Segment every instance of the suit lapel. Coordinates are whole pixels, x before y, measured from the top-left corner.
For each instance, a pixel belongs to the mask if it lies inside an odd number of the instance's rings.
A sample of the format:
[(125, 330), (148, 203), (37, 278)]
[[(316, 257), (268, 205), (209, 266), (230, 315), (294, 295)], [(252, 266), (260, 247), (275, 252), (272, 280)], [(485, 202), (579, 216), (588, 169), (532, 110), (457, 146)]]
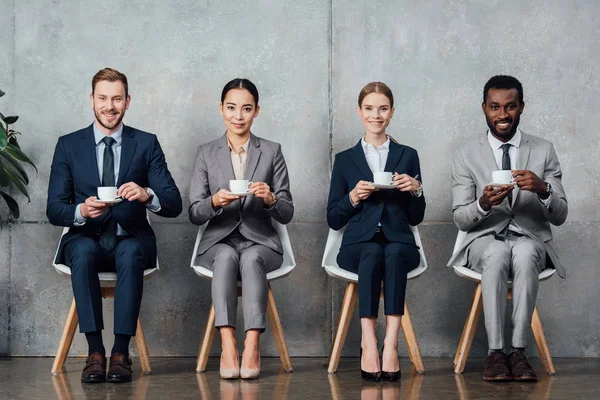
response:
[(398, 165), (404, 152), (404, 147), (390, 140), (390, 144), (388, 156), (385, 167), (384, 166), (384, 171), (389, 172), (393, 172), (391, 173), (397, 172), (400, 174), (406, 173), (408, 171), (398, 171), (394, 170)]
[[(529, 139), (525, 134), (521, 132), (521, 142), (518, 151), (518, 155), (517, 168), (521, 170), (527, 169), (528, 162), (530, 154), (531, 148), (529, 141)], [(519, 188), (515, 188), (513, 199), (513, 205), (515, 204), (521, 191)]]
[(124, 183), (125, 178), (131, 164), (135, 151), (137, 142), (134, 138), (134, 130), (124, 125), (123, 130), (121, 148), (121, 154), (119, 166), (119, 173), (117, 183), (117, 187)]
[(82, 153), (84, 162), (89, 176), (93, 177), (95, 181), (93, 185), (97, 187), (101, 186), (101, 183), (98, 168), (97, 156), (96, 151), (96, 146), (93, 128), (93, 123), (85, 131), (82, 137)]
[(362, 145), (361, 141), (360, 139), (356, 146), (351, 149), (350, 156), (351, 159), (360, 171), (363, 174), (367, 181), (372, 182), (373, 180), (373, 174), (367, 162)]
[[(251, 134), (249, 141), (248, 150), (247, 160), (244, 175), (244, 179), (247, 180), (252, 181), (254, 177), (255, 172), (261, 157), (262, 153), (260, 149), (260, 141), (255, 135)], [(242, 208), (245, 205), (247, 197), (243, 197), (241, 201)]]
[(227, 138), (224, 134), (219, 142), (219, 147), (217, 151), (217, 157), (226, 181), (225, 188), (228, 188), (229, 181), (235, 179), (233, 168), (230, 155), (229, 148), (227, 144)]
[(480, 147), (481, 145), (480, 153), (484, 161), (490, 172), (490, 180), (491, 178), (491, 172), (499, 169), (497, 165), (495, 157), (491, 147), (487, 138), (487, 132), (480, 140)]

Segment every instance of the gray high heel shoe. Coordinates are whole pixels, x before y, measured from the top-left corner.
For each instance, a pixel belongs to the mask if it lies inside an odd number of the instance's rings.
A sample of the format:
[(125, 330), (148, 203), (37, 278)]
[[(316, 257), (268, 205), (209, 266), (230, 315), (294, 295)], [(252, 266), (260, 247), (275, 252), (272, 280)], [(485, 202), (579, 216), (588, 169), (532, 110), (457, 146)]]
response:
[(258, 369), (241, 368), (240, 371), (240, 375), (241, 379), (255, 379), (259, 378), (260, 372), (260, 367), (261, 363), (260, 356), (259, 357), (259, 365)]
[(240, 378), (240, 369), (239, 367), (235, 368), (224, 368), (220, 367), (219, 374), (221, 379), (236, 379)]

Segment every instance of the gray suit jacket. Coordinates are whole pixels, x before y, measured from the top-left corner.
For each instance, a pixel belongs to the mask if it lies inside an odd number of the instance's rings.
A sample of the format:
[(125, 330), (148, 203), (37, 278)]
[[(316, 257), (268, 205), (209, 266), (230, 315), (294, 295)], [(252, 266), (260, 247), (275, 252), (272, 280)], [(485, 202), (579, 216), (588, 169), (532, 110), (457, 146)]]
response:
[(229, 181), (235, 179), (226, 137), (225, 135), (216, 140), (199, 146), (190, 188), (190, 197), (189, 218), (192, 223), (199, 225), (209, 222), (199, 245), (199, 254), (206, 252), (209, 248), (223, 239), (237, 228), (244, 237), (282, 254), (283, 250), (279, 237), (272, 225), (271, 218), (283, 224), (290, 222), (294, 211), (287, 170), (280, 144), (263, 139), (251, 134), (244, 178), (254, 182), (266, 182), (278, 199), (273, 208), (266, 208), (263, 200), (250, 195), (235, 201), (226, 206), (215, 211), (211, 204), (211, 196), (223, 188), (229, 189)]
[(517, 167), (530, 170), (543, 180), (551, 184), (553, 190), (551, 203), (548, 209), (540, 203), (538, 196), (532, 192), (522, 191), (517, 188), (513, 191), (513, 201), (512, 208), (508, 203), (508, 199), (498, 206), (493, 207), (491, 213), (483, 218), (477, 209), (477, 202), (485, 186), (491, 182), (491, 172), (498, 169), (493, 152), (485, 135), (460, 147), (454, 159), (452, 168), (453, 182), (453, 212), (454, 222), (460, 230), (467, 232), (466, 239), (461, 247), (448, 262), (448, 266), (467, 264), (467, 250), (472, 241), (482, 236), (501, 232), (511, 221), (523, 230), (526, 235), (544, 245), (549, 260), (561, 277), (565, 277), (565, 271), (558, 258), (553, 245), (550, 224), (561, 225), (566, 219), (568, 212), (567, 201), (561, 181), (562, 174), (557, 156), (553, 146), (549, 141), (522, 132), (522, 139), (518, 154)]

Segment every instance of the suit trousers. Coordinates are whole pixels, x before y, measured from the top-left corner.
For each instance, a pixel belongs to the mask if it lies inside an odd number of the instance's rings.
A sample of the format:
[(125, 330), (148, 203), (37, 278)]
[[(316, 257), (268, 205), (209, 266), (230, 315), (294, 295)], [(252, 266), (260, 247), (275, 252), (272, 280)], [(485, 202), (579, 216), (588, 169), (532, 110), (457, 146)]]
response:
[(100, 245), (98, 240), (87, 237), (79, 237), (68, 242), (65, 247), (66, 264), (71, 268), (71, 279), (81, 333), (93, 332), (104, 328), (103, 319), (101, 289), (98, 272), (117, 272), (117, 279), (114, 300), (114, 334), (134, 336), (136, 331), (143, 290), (143, 282), (144, 270), (149, 267), (149, 257), (145, 254), (141, 242), (135, 237), (118, 237), (116, 247), (109, 252)]
[(198, 255), (198, 264), (205, 266), (213, 270), (212, 289), (212, 299), (215, 311), (215, 327), (229, 326), (235, 328), (236, 322), (238, 295), (237, 286), (240, 279), (242, 283), (242, 302), (245, 330), (256, 329), (264, 332), (266, 325), (266, 312), (268, 296), (268, 290), (267, 273), (280, 267), (284, 256), (269, 248), (247, 239), (236, 230), (202, 254)]
[(418, 267), (420, 263), (420, 255), (417, 247), (401, 243), (388, 242), (382, 232), (377, 232), (369, 242), (363, 242), (350, 245), (341, 248), (337, 258), (338, 265), (345, 270), (358, 274), (359, 312), (359, 318), (372, 317), (377, 317), (379, 306), (381, 287), (383, 280), (384, 304), (384, 311), (386, 315), (403, 315), (407, 277), (408, 272)]
[(546, 253), (542, 244), (526, 236), (516, 235), (509, 232), (505, 241), (495, 239), (493, 235), (481, 237), (473, 241), (468, 250), (468, 264), (470, 268), (482, 274), (482, 288), (483, 306), (489, 349), (502, 349), (506, 346), (503, 338), (506, 307), (507, 303), (508, 281), (512, 279), (512, 300), (513, 308), (511, 321), (513, 329), (512, 338), (512, 347), (526, 347), (539, 284), (539, 273), (546, 268)]

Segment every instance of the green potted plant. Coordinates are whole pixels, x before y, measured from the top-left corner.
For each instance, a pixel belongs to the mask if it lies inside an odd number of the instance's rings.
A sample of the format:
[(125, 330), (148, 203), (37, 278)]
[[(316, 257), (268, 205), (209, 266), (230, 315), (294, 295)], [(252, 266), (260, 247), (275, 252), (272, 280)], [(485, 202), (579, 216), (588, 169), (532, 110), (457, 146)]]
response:
[[(18, 219), (20, 215), (19, 206), (17, 202), (7, 191), (12, 187), (16, 187), (29, 201), (30, 199), (26, 188), (29, 183), (29, 178), (21, 163), (27, 163), (34, 167), (37, 173), (37, 168), (33, 163), (21, 150), (17, 140), (17, 135), (21, 134), (20, 132), (10, 129), (9, 125), (13, 124), (18, 120), (18, 116), (5, 116), (0, 112), (0, 151), (0, 203), (3, 201), (8, 205), (9, 215), (12, 219)], [(5, 96), (4, 92), (0, 90), (0, 97)], [(0, 214), (0, 227), (3, 222), (2, 216)]]

